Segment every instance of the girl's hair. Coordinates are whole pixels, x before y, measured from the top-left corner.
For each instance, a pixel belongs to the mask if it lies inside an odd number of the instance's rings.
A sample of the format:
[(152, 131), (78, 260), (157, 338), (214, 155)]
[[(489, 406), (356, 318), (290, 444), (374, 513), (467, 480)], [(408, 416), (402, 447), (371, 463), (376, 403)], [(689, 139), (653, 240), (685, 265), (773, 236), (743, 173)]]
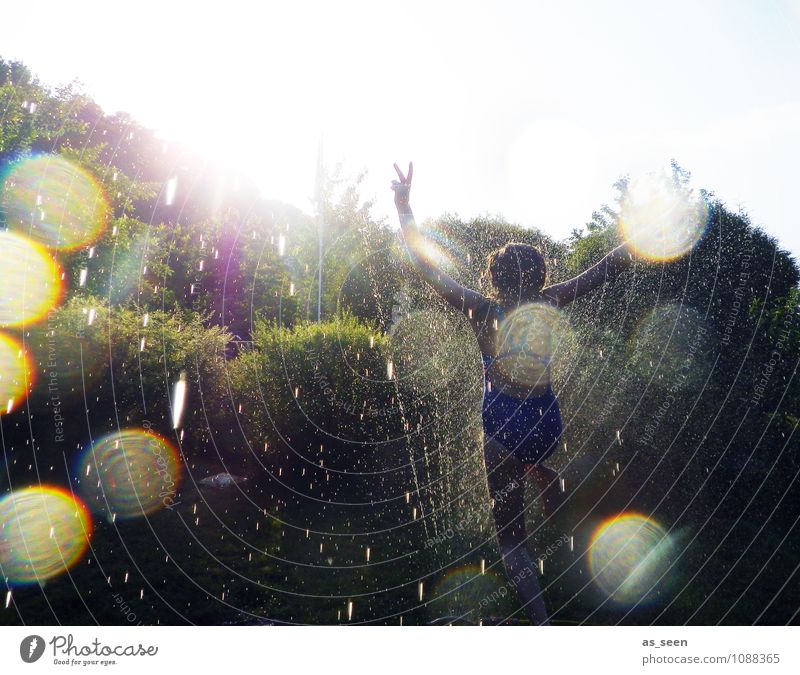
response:
[(538, 294), (544, 286), (546, 275), (546, 263), (539, 250), (528, 244), (512, 242), (493, 252), (488, 257), (487, 271), (496, 296), (515, 297), (526, 299)]

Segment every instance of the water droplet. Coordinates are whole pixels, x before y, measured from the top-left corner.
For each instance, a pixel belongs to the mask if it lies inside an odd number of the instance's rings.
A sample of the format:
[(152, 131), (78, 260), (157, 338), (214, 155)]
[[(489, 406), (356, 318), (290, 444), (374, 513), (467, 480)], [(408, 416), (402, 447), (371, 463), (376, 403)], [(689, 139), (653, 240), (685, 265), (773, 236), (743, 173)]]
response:
[(177, 187), (177, 177), (172, 176), (168, 181), (166, 186), (165, 195), (165, 205), (170, 206), (174, 203)]

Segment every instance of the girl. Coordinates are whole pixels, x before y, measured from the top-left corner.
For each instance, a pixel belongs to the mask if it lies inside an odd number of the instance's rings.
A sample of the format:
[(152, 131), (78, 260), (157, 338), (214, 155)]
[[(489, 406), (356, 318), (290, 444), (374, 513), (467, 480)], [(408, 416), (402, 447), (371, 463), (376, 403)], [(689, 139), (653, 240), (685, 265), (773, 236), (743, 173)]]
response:
[[(524, 477), (530, 475), (538, 486), (547, 515), (558, 507), (561, 497), (558, 474), (542, 463), (556, 450), (562, 429), (560, 410), (550, 380), (549, 329), (546, 320), (537, 319), (537, 309), (560, 308), (592, 290), (630, 266), (633, 253), (625, 243), (617, 247), (595, 265), (569, 281), (545, 287), (546, 269), (544, 258), (536, 248), (522, 243), (509, 243), (489, 256), (487, 269), (493, 291), (490, 298), (462, 286), (420, 254), (425, 239), (416, 226), (409, 199), (413, 168), (411, 163), (405, 176), (395, 163), (398, 180), (392, 182), (400, 222), (409, 256), (416, 270), (446, 301), (467, 315), (476, 336), (484, 364), (484, 395), (482, 407), (485, 464), (500, 552), (507, 573), (532, 624), (544, 625), (549, 623), (537, 577), (536, 566), (525, 548), (526, 536), (524, 521)], [(532, 333), (536, 336), (533, 346), (524, 335)], [(515, 315), (522, 331), (515, 329)]]

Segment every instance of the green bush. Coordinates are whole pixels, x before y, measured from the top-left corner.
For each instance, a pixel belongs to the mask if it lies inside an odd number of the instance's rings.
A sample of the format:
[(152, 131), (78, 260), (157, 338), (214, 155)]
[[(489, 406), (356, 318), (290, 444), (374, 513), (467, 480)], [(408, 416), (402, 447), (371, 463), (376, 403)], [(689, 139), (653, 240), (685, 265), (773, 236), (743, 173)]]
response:
[[(386, 338), (371, 325), (361, 322), (348, 313), (321, 323), (300, 323), (289, 329), (272, 322), (258, 322), (255, 329), (253, 350), (244, 353), (231, 363), (230, 371), (236, 406), (251, 446), (266, 444), (267, 451), (280, 449), (326, 465), (341, 465), (342, 470), (357, 468), (346, 464), (366, 465), (374, 453), (374, 445), (390, 441), (399, 429), (399, 414), (395, 401), (395, 383), (387, 378)], [(341, 459), (346, 450), (350, 460), (343, 464)]]
[(51, 414), (55, 404), (70, 414), (70, 424), (85, 430), (85, 421), (74, 414), (86, 408), (93, 420), (112, 427), (140, 424), (146, 418), (163, 433), (172, 433), (170, 400), (173, 386), (182, 371), (186, 372), (189, 388), (183, 426), (191, 436), (202, 438), (206, 425), (204, 408), (210, 412), (210, 420), (217, 420), (227, 390), (224, 351), (230, 337), (223, 328), (204, 326), (205, 317), (189, 312), (141, 312), (134, 308), (111, 308), (101, 299), (90, 297), (73, 297), (38, 324), (26, 330), (25, 341), (35, 372), (29, 407), (39, 414)]

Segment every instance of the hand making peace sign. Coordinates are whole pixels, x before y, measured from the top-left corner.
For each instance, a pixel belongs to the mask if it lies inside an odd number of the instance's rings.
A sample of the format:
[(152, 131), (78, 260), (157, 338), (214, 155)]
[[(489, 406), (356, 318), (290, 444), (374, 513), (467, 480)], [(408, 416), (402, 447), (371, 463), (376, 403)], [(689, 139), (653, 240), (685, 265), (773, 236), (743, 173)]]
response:
[(405, 176), (396, 163), (394, 164), (394, 168), (397, 173), (400, 180), (396, 180), (392, 181), (392, 188), (395, 193), (395, 203), (398, 208), (409, 204), (409, 197), (411, 184), (413, 173), (413, 163), (410, 161), (407, 174)]

